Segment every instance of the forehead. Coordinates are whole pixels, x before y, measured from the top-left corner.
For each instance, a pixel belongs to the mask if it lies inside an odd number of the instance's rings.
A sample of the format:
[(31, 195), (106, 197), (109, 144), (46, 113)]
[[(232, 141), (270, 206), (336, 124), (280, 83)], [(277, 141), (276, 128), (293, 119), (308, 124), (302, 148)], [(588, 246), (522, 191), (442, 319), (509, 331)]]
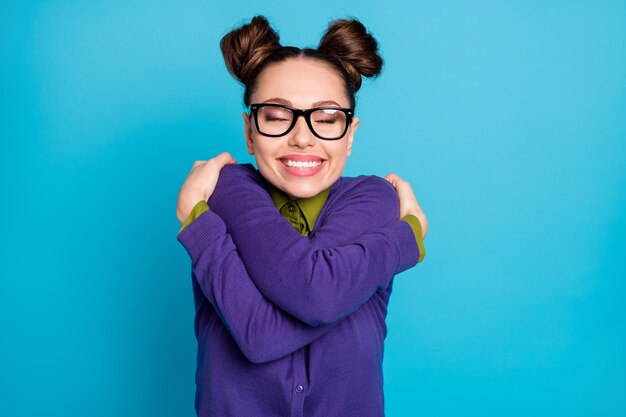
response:
[(311, 59), (289, 59), (285, 61), (268, 65), (259, 76), (255, 90), (251, 97), (252, 102), (262, 102), (270, 98), (279, 97), (291, 101), (294, 107), (307, 108), (315, 102), (323, 100), (333, 100), (343, 107), (349, 107), (349, 102), (345, 93), (344, 80), (338, 73), (327, 64)]

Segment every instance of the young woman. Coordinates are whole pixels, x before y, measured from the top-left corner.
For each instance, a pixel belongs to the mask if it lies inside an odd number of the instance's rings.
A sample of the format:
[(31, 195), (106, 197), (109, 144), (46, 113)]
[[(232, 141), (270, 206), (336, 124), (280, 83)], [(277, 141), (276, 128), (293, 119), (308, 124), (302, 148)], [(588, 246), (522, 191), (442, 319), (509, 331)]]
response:
[(355, 94), (361, 86), (361, 77), (379, 75), (382, 65), (375, 40), (357, 20), (342, 19), (331, 22), (317, 49), (283, 46), (265, 18), (257, 15), (250, 23), (230, 32), (220, 41), (226, 64), (232, 75), (245, 85), (244, 102), (251, 110), (243, 115), (248, 153), (255, 155), (258, 171), (250, 164), (238, 164), (227, 151), (207, 161), (196, 161), (179, 192), (177, 215), (182, 224), (178, 239), (190, 255), (196, 311), (195, 330), (198, 341), (196, 411), (200, 416), (384, 416), (382, 363), (386, 313), (394, 275), (411, 268), (423, 259), (427, 222), (409, 184), (396, 175), (341, 177), (359, 121), (355, 115)]

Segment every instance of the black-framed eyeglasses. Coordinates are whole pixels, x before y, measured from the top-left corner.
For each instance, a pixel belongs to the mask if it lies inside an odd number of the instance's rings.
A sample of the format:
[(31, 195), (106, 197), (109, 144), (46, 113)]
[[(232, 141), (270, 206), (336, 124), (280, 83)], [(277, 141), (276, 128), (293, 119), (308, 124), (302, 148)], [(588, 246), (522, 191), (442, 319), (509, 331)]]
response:
[(318, 138), (326, 140), (335, 140), (340, 139), (345, 135), (352, 120), (354, 109), (350, 108), (333, 107), (329, 106), (319, 107), (303, 110), (288, 106), (274, 103), (256, 103), (250, 105), (251, 112), (254, 116), (255, 124), (259, 133), (265, 136), (274, 137), (284, 136), (292, 130), (296, 123), (300, 115), (304, 116), (307, 124), (312, 133)]

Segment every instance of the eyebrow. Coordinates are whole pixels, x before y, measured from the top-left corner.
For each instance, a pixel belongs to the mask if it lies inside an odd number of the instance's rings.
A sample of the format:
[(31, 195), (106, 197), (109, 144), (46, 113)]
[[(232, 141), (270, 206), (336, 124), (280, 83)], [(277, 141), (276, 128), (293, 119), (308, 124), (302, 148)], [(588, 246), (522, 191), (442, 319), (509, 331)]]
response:
[[(286, 99), (278, 97), (273, 97), (262, 102), (264, 103), (275, 102), (281, 104), (292, 106), (293, 106), (292, 102)], [(322, 101), (318, 101), (311, 104), (311, 107), (315, 107), (320, 106), (327, 104), (333, 104), (338, 106), (341, 107), (338, 103), (332, 100), (320, 100)]]

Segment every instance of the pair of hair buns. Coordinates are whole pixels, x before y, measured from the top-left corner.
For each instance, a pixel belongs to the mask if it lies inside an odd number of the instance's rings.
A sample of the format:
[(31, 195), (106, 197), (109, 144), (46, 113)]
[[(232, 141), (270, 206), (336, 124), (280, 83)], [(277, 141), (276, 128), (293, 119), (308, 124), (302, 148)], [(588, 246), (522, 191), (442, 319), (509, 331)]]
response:
[[(356, 91), (360, 88), (362, 76), (374, 77), (380, 74), (383, 64), (383, 60), (378, 53), (378, 43), (367, 31), (362, 23), (354, 19), (336, 19), (330, 22), (326, 31), (320, 40), (317, 50), (337, 60), (347, 73)], [(255, 75), (257, 69), (265, 59), (278, 49), (283, 47), (280, 42), (278, 33), (272, 28), (268, 20), (262, 14), (253, 17), (250, 23), (244, 24), (228, 33), (220, 40), (220, 47), (229, 73), (236, 79), (247, 86)]]

